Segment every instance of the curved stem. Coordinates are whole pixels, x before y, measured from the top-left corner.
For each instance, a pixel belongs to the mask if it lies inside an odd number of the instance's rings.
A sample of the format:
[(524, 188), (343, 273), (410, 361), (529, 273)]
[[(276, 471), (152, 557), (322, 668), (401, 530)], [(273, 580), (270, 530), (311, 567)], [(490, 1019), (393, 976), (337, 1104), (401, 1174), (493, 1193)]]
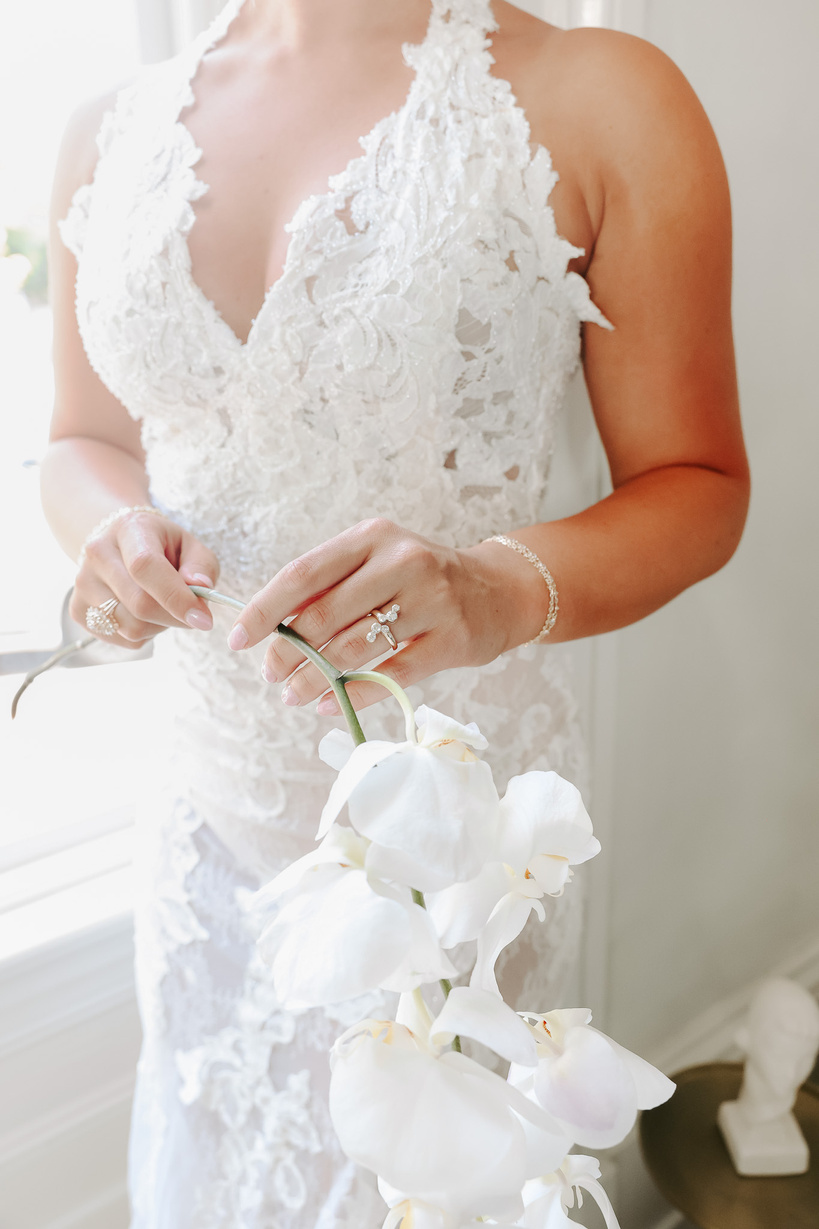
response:
[(53, 667), (69, 656), (88, 648), (96, 642), (97, 637), (89, 636), (62, 647), (38, 667), (27, 673), (21, 685), (13, 697), (11, 709), (11, 718), (15, 718), (20, 698), (37, 677)]
[(240, 611), (244, 610), (246, 604), (239, 600), (214, 590), (197, 585), (189, 585), (188, 587), (193, 594), (209, 602), (226, 606), (233, 609)]
[(345, 682), (350, 681), (365, 681), (377, 683), (392, 693), (399, 701), (404, 712), (407, 742), (417, 742), (415, 715), (411, 702), (405, 692), (395, 681), (384, 674), (376, 671), (348, 671), (341, 676)]
[[(342, 673), (317, 650), (310, 645), (297, 633), (284, 624), (279, 624), (276, 630), (278, 634), (295, 644), (299, 649), (320, 671), (330, 684), (342, 714), (346, 721), (354, 742), (358, 745), (366, 741), (363, 731), (351, 702), (347, 694)], [(197, 596), (206, 601), (227, 606), (232, 609), (240, 611), (244, 609), (245, 603), (214, 590), (191, 584), (190, 590)]]

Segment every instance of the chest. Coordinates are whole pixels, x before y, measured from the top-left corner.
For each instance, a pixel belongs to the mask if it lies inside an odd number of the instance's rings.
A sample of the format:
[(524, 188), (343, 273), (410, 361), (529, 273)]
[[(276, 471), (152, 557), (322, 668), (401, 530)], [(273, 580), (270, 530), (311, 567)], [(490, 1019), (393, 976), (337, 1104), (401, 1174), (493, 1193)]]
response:
[[(360, 135), (371, 132), (380, 119), (402, 111), (415, 77), (403, 59), (399, 43), (384, 41), (295, 54), (283, 52), (255, 60), (228, 45), (202, 61), (193, 84), (193, 105), (184, 110), (180, 119), (202, 153), (196, 174), (208, 189), (194, 204), (194, 221), (187, 238), (193, 279), (240, 340), (245, 342), (266, 295), (284, 273), (291, 237), (286, 228), (302, 201), (325, 192), (332, 177), (343, 172), (361, 152)], [(547, 137), (560, 141), (559, 99), (544, 102), (536, 84), (535, 56), (498, 35), (493, 46), (496, 77), (510, 82), (514, 96), (533, 103), (530, 116), (532, 145), (548, 145)], [(558, 233), (588, 251), (592, 245), (588, 213), (575, 179), (568, 148), (550, 199)], [(575, 256), (569, 267), (582, 273), (586, 264), (582, 256)]]
[(269, 428), (280, 441), (283, 422), (332, 448), (364, 424), (371, 454), (394, 450), (401, 438), (425, 440), (445, 458), (457, 446), (456, 473), (463, 475), (471, 448), (476, 472), (486, 447), (497, 453), (523, 407), (528, 417), (555, 397), (577, 359), (579, 320), (594, 318), (586, 284), (571, 267), (580, 255), (561, 234), (549, 203), (557, 179), (545, 148), (531, 149), (529, 127), (505, 80), (490, 74), (479, 31), (471, 30), (472, 44), (450, 38), (443, 26), (435, 39), (407, 52), (407, 65), (388, 58), (318, 129), (315, 92), (286, 79), (261, 97), (252, 73), (237, 93), (190, 89), (185, 63), (160, 66), (123, 94), (105, 133), (77, 286), (78, 316), (86, 348), (99, 374), (130, 411), (168, 434), (208, 424), (215, 440)]

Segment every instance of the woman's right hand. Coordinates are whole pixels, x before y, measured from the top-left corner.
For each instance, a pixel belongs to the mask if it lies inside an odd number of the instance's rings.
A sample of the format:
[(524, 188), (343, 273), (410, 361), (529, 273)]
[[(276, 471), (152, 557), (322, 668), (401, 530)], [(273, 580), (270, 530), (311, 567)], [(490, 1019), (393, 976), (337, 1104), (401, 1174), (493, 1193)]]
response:
[(191, 593), (188, 586), (195, 583), (212, 589), (218, 579), (219, 565), (214, 553), (191, 534), (164, 516), (143, 512), (134, 512), (122, 515), (101, 534), (89, 542), (76, 581), (69, 608), (71, 619), (85, 627), (87, 608), (100, 605), (113, 597), (119, 602), (112, 614), (119, 626), (118, 634), (107, 636), (94, 632), (104, 642), (135, 649), (168, 627), (177, 627), (210, 630), (213, 620), (205, 602)]

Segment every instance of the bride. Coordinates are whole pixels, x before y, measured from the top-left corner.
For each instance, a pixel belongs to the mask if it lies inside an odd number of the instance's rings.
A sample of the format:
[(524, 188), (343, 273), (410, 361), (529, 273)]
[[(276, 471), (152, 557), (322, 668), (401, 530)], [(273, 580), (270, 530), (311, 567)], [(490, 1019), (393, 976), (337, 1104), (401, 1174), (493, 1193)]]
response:
[[(114, 644), (135, 647), (158, 635), (157, 655), (189, 684), (190, 702), (180, 709), (161, 796), (142, 819), (136, 970), (144, 1029), (130, 1153), (134, 1229), (374, 1229), (384, 1216), (376, 1194), (338, 1151), (326, 1113), (327, 1053), (345, 1009), (285, 1013), (275, 1001), (244, 906), (253, 889), (311, 846), (328, 781), (314, 748), (338, 714), (322, 678), (274, 629), (284, 619), (345, 670), (380, 658), (379, 669), (453, 717), (477, 721), (492, 746), (497, 780), (536, 766), (582, 775), (576, 716), (559, 643), (635, 622), (724, 564), (739, 542), (749, 482), (739, 423), (730, 324), (730, 214), (725, 172), (708, 121), (680, 73), (648, 43), (600, 30), (561, 31), (494, 0), (232, 0), (210, 29), (184, 53), (80, 111), (69, 124), (55, 180), (51, 253), (57, 392), (50, 447), (43, 467), (43, 500), (56, 536), (79, 565), (71, 614)], [(568, 379), (581, 357), (614, 493), (578, 515), (545, 524), (542, 513), (554, 427)], [(503, 973), (514, 999), (556, 1002), (578, 916), (568, 899), (555, 903), (546, 943), (526, 931)], [(249, 604), (234, 621), (212, 614), (187, 586), (216, 584)], [(366, 714), (367, 734), (390, 734), (392, 717), (379, 706)], [(369, 683), (350, 688), (359, 710), (384, 696)]]

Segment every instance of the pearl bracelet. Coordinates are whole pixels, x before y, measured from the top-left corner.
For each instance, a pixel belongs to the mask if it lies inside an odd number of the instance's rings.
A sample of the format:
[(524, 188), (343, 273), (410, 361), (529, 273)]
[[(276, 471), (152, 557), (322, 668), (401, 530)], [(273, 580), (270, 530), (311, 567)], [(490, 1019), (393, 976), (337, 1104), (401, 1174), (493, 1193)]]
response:
[(77, 568), (81, 568), (84, 563), (88, 546), (99, 537), (110, 527), (126, 514), (145, 513), (164, 516), (163, 512), (158, 508), (152, 505), (136, 506), (123, 507), (106, 516), (90, 531), (82, 545), (77, 560)]
[(559, 604), (557, 588), (553, 576), (536, 554), (519, 541), (504, 535), (496, 535), (485, 541), (497, 542), (515, 551), (529, 561), (539, 572), (546, 584), (549, 594), (549, 605), (546, 619), (538, 635), (520, 647), (525, 647), (539, 642), (549, 634), (555, 625), (559, 609)]

